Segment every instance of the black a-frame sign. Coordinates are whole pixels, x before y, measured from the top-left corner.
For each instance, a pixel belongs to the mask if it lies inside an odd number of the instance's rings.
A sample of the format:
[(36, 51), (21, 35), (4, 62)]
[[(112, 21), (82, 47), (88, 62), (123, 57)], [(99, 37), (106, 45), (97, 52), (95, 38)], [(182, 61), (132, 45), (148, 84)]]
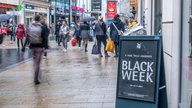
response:
[(162, 41), (161, 36), (122, 36), (120, 39), (120, 45), (119, 60), (118, 67), (117, 82), (116, 103), (116, 108), (168, 108), (167, 103), (166, 83), (163, 56), (162, 45)]

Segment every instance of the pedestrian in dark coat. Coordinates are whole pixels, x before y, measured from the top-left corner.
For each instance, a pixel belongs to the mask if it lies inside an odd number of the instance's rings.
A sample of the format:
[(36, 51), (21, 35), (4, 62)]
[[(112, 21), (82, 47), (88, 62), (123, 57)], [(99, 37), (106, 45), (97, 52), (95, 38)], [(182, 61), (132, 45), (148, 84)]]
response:
[[(118, 57), (118, 52), (119, 54), (118, 50), (119, 44), (120, 35), (118, 34), (118, 30), (121, 31), (123, 31), (124, 33), (125, 30), (123, 22), (120, 20), (120, 16), (117, 14), (114, 18), (112, 23), (114, 23), (110, 25), (110, 36), (113, 42), (114, 42), (115, 48), (115, 56), (113, 57)], [(115, 27), (116, 25), (116, 29)]]
[(85, 45), (85, 52), (88, 52), (87, 47), (88, 47), (89, 35), (90, 26), (89, 25), (85, 20), (84, 22), (80, 24), (80, 36), (83, 40), (83, 44)]
[[(41, 18), (43, 18), (39, 15), (36, 15), (35, 18), (35, 23), (31, 24), (33, 25), (31, 26), (29, 26), (29, 30), (27, 30), (27, 37), (29, 38), (28, 34), (29, 35), (31, 35), (30, 31), (29, 31), (32, 26), (35, 26), (39, 28), (40, 26), (41, 28), (40, 32), (41, 34), (41, 42), (39, 43), (34, 43), (30, 42), (31, 40), (29, 39), (30, 44), (29, 48), (31, 49), (33, 57), (34, 67), (33, 65), (34, 71), (34, 83), (36, 84), (40, 84), (39, 77), (40, 72), (40, 68), (41, 58), (44, 51), (45, 53), (48, 49), (48, 39), (46, 35), (46, 31), (47, 32), (45, 27), (43, 26), (42, 26), (41, 22)], [(38, 34), (39, 32), (37, 33), (32, 33), (34, 34)]]
[[(46, 32), (45, 35), (45, 37), (48, 43), (49, 38), (48, 40), (49, 37), (50, 31), (50, 30), (45, 22), (45, 19), (43, 15), (41, 18), (41, 21), (40, 21)], [(47, 58), (47, 52), (44, 52), (44, 58)]]
[(60, 34), (59, 33), (61, 25), (59, 21), (58, 21), (55, 29), (56, 41), (57, 44), (58, 42), (58, 46), (62, 46), (60, 45), (61, 39)]
[(76, 27), (75, 25), (75, 30), (73, 36), (75, 36), (77, 40), (78, 46), (81, 47), (81, 40), (82, 40), (80, 36), (80, 23), (77, 23)]
[(25, 30), (23, 24), (18, 24), (18, 28), (16, 30), (15, 35), (17, 39), (17, 43), (18, 49), (20, 48), (19, 41), (21, 42), (22, 48), (24, 47), (23, 43), (23, 39), (25, 35)]

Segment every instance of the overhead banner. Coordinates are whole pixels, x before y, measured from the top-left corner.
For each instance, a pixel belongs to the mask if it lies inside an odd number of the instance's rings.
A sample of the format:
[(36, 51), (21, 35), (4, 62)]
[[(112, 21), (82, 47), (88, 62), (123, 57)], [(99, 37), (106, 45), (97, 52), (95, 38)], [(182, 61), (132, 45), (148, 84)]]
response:
[(114, 17), (116, 14), (117, 10), (116, 5), (116, 1), (108, 1), (107, 4), (107, 18), (114, 18)]

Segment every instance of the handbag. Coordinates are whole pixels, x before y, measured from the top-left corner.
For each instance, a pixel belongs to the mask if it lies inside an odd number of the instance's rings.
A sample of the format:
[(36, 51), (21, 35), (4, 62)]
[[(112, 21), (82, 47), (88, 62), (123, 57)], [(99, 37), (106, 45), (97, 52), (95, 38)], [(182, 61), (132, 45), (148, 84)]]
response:
[(122, 35), (123, 33), (123, 31), (119, 30), (118, 29), (112, 21), (113, 26), (114, 26), (118, 33), (118, 35)]
[(99, 54), (98, 45), (96, 43), (96, 41), (92, 48), (92, 54), (96, 54), (94, 55)]
[(110, 52), (114, 53), (114, 44), (112, 40), (111, 39), (107, 42), (105, 50)]

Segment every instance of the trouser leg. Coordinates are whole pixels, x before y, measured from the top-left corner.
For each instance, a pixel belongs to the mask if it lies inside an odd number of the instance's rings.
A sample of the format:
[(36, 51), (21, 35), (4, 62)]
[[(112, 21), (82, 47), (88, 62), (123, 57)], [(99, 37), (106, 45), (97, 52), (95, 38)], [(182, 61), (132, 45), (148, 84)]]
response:
[(33, 48), (32, 50), (33, 54), (34, 66), (34, 79), (35, 83), (37, 81), (39, 81), (39, 74), (40, 68), (41, 56), (43, 52), (43, 49), (41, 48)]

